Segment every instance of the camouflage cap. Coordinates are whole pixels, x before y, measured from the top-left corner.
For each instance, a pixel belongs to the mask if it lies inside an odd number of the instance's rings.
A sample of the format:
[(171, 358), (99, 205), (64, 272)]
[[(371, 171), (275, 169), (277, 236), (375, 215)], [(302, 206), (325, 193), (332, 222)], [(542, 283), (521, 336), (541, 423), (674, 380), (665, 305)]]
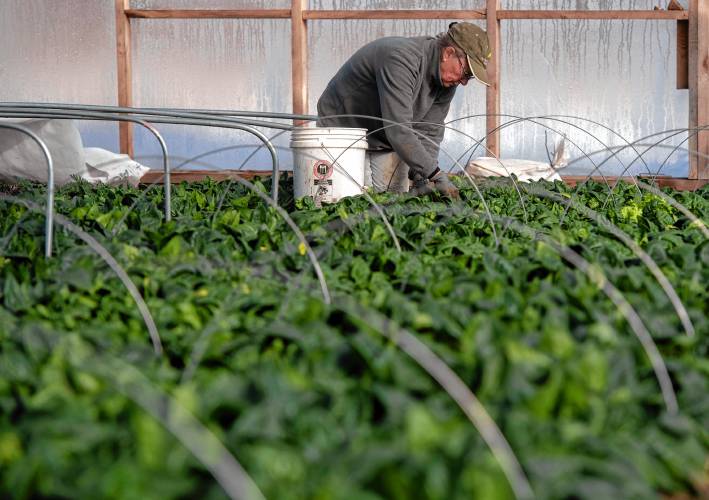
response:
[(466, 55), (470, 69), (476, 79), (488, 86), (490, 85), (486, 67), (488, 61), (492, 55), (487, 34), (484, 30), (476, 25), (465, 22), (454, 22), (449, 25), (448, 34), (458, 47), (464, 51)]

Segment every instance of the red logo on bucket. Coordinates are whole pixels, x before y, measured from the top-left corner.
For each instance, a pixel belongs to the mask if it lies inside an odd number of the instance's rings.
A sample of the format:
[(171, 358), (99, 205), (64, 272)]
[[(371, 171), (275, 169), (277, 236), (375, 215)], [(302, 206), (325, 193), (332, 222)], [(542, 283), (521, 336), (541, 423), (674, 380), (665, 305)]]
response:
[(333, 172), (333, 168), (330, 162), (323, 160), (319, 160), (314, 163), (313, 169), (313, 174), (317, 180), (318, 179), (323, 180), (331, 177)]

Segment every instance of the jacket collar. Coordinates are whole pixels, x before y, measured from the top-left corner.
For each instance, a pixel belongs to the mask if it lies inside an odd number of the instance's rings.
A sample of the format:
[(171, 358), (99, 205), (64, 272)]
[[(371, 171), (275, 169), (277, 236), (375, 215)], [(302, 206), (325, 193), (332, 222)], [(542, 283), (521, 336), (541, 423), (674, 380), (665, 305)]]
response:
[(433, 86), (439, 87), (443, 87), (440, 75), (440, 50), (437, 39), (432, 38), (428, 40), (429, 47), (428, 50), (428, 73), (427, 77)]

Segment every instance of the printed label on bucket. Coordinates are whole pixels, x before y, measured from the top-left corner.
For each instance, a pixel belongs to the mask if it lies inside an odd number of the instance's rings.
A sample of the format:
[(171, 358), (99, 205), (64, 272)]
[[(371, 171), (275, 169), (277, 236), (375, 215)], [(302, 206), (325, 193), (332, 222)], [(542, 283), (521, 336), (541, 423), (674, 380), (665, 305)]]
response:
[(314, 163), (313, 170), (313, 174), (315, 178), (320, 180), (332, 178), (333, 168), (331, 163), (327, 161), (323, 160), (319, 160)]
[(333, 202), (333, 183), (332, 179), (313, 179), (312, 194), (316, 207), (321, 207), (323, 202), (328, 203)]

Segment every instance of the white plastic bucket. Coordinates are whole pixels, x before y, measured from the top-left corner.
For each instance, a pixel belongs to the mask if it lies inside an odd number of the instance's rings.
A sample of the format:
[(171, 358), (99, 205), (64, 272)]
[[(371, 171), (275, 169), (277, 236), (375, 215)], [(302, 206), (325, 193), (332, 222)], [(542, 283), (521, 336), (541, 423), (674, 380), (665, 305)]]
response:
[(366, 150), (368, 146), (366, 139), (367, 130), (358, 128), (330, 128), (305, 127), (293, 129), (290, 145), (294, 155), (294, 194), (296, 198), (311, 196), (317, 202), (335, 202), (344, 197), (361, 194), (364, 187)]

